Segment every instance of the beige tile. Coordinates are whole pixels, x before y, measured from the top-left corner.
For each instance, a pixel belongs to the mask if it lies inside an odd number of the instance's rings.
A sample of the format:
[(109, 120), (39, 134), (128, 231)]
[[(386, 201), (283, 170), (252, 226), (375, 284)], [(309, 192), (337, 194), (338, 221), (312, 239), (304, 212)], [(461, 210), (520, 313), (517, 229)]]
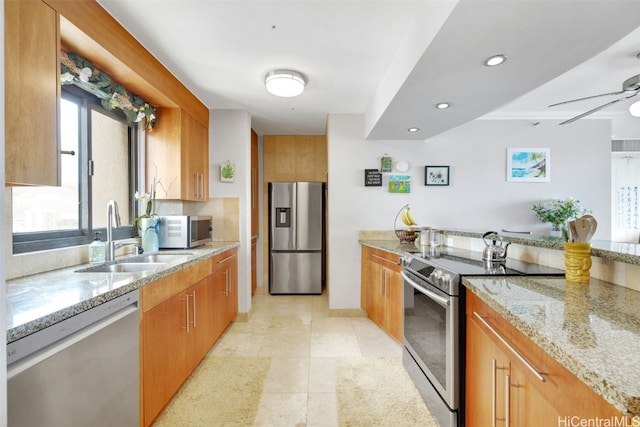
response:
[(332, 333), (337, 334), (349, 334), (353, 335), (355, 332), (350, 318), (344, 318), (330, 317), (326, 318), (313, 319), (311, 327), (311, 332), (317, 334), (328, 334)]
[(273, 316), (267, 332), (274, 333), (310, 333), (311, 329), (311, 321), (308, 317), (304, 319), (298, 316)]
[(308, 397), (307, 412), (307, 427), (333, 427), (338, 426), (337, 403), (337, 398), (335, 392), (333, 393), (309, 393)]
[(306, 393), (309, 385), (309, 372), (310, 368), (309, 357), (303, 358), (273, 358), (267, 378), (265, 383), (263, 392), (268, 393)]
[(309, 364), (309, 378), (308, 393), (335, 393), (336, 389), (336, 381), (335, 372), (336, 358), (326, 357), (311, 357)]
[(307, 333), (266, 333), (258, 352), (259, 356), (298, 358), (309, 357), (310, 335)]
[(299, 427), (306, 426), (307, 414), (307, 393), (263, 393), (253, 426), (264, 427), (288, 426), (295, 427)]
[(230, 333), (228, 330), (214, 346), (211, 351), (212, 354), (230, 356), (228, 355), (243, 356), (255, 356), (259, 355), (259, 352), (265, 337), (265, 334), (260, 334)]
[(354, 335), (342, 334), (319, 334), (311, 333), (310, 354), (311, 357), (360, 357), (361, 355), (357, 339)]

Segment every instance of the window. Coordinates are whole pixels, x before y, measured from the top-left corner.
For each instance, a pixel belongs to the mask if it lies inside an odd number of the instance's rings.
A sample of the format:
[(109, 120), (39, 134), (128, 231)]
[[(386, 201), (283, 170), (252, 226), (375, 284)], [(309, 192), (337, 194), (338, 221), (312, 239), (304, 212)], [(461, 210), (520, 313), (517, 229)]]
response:
[(102, 240), (106, 239), (106, 214), (108, 201), (112, 199), (118, 203), (122, 226), (114, 231), (114, 238), (132, 237), (136, 234), (132, 224), (135, 215), (136, 204), (133, 196), (138, 180), (138, 126), (127, 122), (123, 114), (105, 110), (94, 96), (74, 87), (64, 87), (60, 106), (61, 156), (61, 187), (15, 187), (11, 189), (12, 197), (13, 253), (21, 253), (91, 243), (95, 232), (100, 232)]

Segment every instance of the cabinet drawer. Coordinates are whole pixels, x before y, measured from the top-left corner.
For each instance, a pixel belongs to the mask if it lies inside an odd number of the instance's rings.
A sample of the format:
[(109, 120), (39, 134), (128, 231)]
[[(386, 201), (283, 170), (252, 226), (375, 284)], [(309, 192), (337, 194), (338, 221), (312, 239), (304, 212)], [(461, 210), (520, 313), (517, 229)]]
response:
[(239, 251), (235, 248), (223, 252), (216, 255), (211, 259), (212, 272), (216, 272), (224, 268), (231, 262), (237, 260), (237, 252)]
[(401, 256), (397, 254), (390, 252), (382, 250), (370, 248), (367, 252), (367, 258), (371, 261), (381, 265), (394, 271), (399, 272), (403, 269), (399, 262)]
[(164, 277), (143, 286), (140, 290), (141, 309), (143, 313), (151, 309), (166, 300), (183, 291), (193, 284), (208, 276), (212, 273), (210, 261), (206, 260)]

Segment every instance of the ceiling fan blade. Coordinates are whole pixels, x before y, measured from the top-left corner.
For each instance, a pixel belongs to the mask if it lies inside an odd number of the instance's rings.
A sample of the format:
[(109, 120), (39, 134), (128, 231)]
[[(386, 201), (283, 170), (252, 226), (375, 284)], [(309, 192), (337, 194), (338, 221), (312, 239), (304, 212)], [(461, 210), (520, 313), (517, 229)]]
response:
[(586, 112), (572, 118), (568, 120), (562, 122), (558, 125), (562, 125), (571, 123), (589, 115), (608, 107), (612, 105), (630, 98), (637, 95), (637, 91), (632, 94), (628, 96), (616, 99), (616, 100), (604, 104)]
[(547, 107), (552, 107), (569, 103), (571, 103), (585, 100), (599, 97), (606, 96), (620, 95), (626, 93), (626, 91), (622, 90), (624, 91), (619, 91), (608, 93), (597, 95), (580, 98), (561, 102), (552, 104)]

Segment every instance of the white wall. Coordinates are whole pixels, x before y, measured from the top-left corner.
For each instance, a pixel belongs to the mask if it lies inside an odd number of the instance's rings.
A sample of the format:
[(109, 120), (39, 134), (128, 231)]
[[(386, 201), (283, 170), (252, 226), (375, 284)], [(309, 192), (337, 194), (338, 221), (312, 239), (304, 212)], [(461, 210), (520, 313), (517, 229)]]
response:
[[(537, 234), (547, 234), (551, 226), (538, 222), (531, 208), (533, 203), (552, 198), (576, 197), (594, 214), (600, 225), (594, 238), (608, 240), (610, 235), (610, 145), (611, 125), (608, 120), (582, 120), (567, 126), (558, 126), (556, 121), (544, 121), (534, 127), (530, 121), (512, 120), (478, 120), (424, 141), (367, 141), (363, 139), (364, 128), (362, 115), (330, 115), (328, 125), (329, 181), (329, 295), (331, 308), (355, 308), (360, 306), (360, 268), (360, 248), (357, 242), (359, 230), (393, 230), (395, 213), (406, 203), (410, 203), (412, 214), (417, 221), (426, 225), (476, 231), (530, 230)], [(506, 181), (506, 147), (547, 147), (551, 149), (551, 183), (514, 183)], [(363, 183), (364, 168), (379, 168), (380, 158), (387, 152), (395, 161), (403, 160), (411, 163), (408, 173), (412, 178), (412, 191), (408, 194), (388, 193), (385, 178), (382, 187), (365, 187)], [(441, 187), (424, 186), (424, 165), (450, 165), (450, 185)]]
[[(239, 312), (248, 312), (251, 306), (251, 249), (250, 245), (251, 233), (251, 208), (250, 204), (251, 184), (251, 134), (251, 118), (247, 111), (241, 110), (210, 110), (209, 140), (209, 170), (210, 174), (209, 197), (238, 197), (240, 213), (239, 218), (240, 234), (238, 284)], [(219, 176), (220, 166), (228, 161), (236, 165), (236, 176), (234, 183), (221, 183)]]
[[(2, 345), (0, 347), (0, 364), (3, 368), (0, 371), (0, 426), (7, 425), (6, 404), (7, 400), (6, 389), (6, 333), (3, 333)], [(0, 270), (0, 331), (6, 331), (6, 289), (5, 276), (6, 266)], [(0, 81), (4, 82), (4, 1), (0, 0), (0, 47), (2, 54), (0, 54)], [(4, 176), (5, 172), (4, 167), (5, 163), (4, 144), (4, 114), (0, 114), (0, 176)], [(5, 211), (5, 188), (3, 185), (0, 190), (0, 226), (4, 225), (6, 216)], [(0, 233), (0, 260), (6, 263), (5, 244), (5, 237), (4, 233)], [(5, 112), (4, 97), (0, 97), (0, 111)]]

